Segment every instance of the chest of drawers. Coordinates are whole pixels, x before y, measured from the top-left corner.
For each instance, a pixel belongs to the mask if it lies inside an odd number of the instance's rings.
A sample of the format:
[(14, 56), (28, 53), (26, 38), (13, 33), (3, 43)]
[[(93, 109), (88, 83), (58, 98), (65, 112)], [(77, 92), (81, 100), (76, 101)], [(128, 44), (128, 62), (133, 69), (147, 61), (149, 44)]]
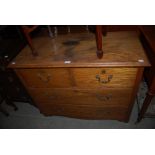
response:
[(27, 89), (41, 113), (48, 116), (53, 115), (59, 115), (63, 116), (87, 119), (111, 119), (123, 121), (128, 121), (130, 116), (134, 101), (143, 72), (143, 68), (150, 65), (149, 64), (142, 47), (135, 32), (111, 32), (105, 37), (103, 37), (103, 46), (104, 54), (102, 59), (98, 59), (95, 52), (96, 50), (95, 36), (92, 34), (86, 33), (70, 35), (61, 35), (54, 39), (51, 39), (47, 37), (41, 37), (33, 40), (34, 45), (38, 51), (39, 55), (36, 57), (31, 56), (31, 50), (27, 47), (21, 51), (21, 53), (10, 63), (9, 67), (14, 69), (17, 74)]

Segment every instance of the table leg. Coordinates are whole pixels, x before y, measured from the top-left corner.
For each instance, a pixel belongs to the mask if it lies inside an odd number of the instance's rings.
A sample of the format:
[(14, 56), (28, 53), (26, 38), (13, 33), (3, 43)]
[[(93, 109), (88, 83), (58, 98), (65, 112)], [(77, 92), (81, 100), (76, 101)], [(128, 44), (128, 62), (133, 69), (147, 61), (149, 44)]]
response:
[(138, 122), (140, 122), (144, 116), (144, 115), (147, 110), (148, 106), (149, 106), (151, 101), (154, 96), (154, 94), (148, 92), (145, 99), (142, 107), (138, 115), (137, 123)]
[(103, 55), (102, 44), (102, 25), (97, 25), (96, 28), (96, 37), (97, 51), (97, 56), (100, 60), (101, 59)]
[(34, 56), (38, 56), (38, 54), (36, 50), (33, 45), (31, 37), (30, 38), (30, 33), (38, 27), (36, 26), (31, 27), (33, 28), (28, 28), (28, 26), (22, 26), (23, 32), (27, 41), (30, 48), (31, 48), (32, 54)]
[(16, 112), (18, 109), (17, 107), (9, 97), (7, 96), (5, 100), (6, 101), (6, 105), (7, 104), (12, 107), (13, 107)]
[(9, 113), (0, 106), (0, 112), (2, 112), (5, 116), (9, 116)]

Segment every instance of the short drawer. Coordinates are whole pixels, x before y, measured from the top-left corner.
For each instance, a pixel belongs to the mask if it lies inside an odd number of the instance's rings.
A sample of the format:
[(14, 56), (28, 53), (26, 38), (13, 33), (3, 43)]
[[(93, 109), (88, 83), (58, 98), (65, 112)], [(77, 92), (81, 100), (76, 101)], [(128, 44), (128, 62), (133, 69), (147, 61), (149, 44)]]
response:
[(29, 89), (29, 91), (33, 97), (37, 105), (38, 104), (47, 103), (52, 105), (53, 104), (61, 104), (66, 105), (64, 104), (77, 105), (82, 105), (106, 107), (112, 107), (116, 106), (121, 107), (127, 107), (129, 106), (132, 90), (133, 89), (108, 89), (94, 90), (74, 89), (50, 89), (46, 88), (48, 89)]
[(75, 68), (71, 70), (74, 78), (75, 87), (76, 86), (80, 88), (97, 88), (101, 87), (101, 88), (105, 87), (124, 88), (129, 87), (133, 87), (134, 85), (135, 80), (137, 72), (137, 68)]
[(22, 79), (26, 84), (28, 87), (37, 88), (60, 88), (71, 87), (71, 83), (70, 76), (68, 70), (69, 69), (61, 68), (54, 68), (50, 69), (18, 69), (17, 72)]
[(92, 106), (87, 106), (69, 105), (65, 105), (53, 104), (55, 105), (47, 104), (46, 103), (44, 104), (39, 105), (40, 112), (47, 116), (56, 115), (60, 116), (64, 116), (76, 118), (87, 119), (110, 119), (123, 121), (127, 121), (128, 117), (128, 109), (126, 108), (113, 107), (113, 108), (96, 107)]

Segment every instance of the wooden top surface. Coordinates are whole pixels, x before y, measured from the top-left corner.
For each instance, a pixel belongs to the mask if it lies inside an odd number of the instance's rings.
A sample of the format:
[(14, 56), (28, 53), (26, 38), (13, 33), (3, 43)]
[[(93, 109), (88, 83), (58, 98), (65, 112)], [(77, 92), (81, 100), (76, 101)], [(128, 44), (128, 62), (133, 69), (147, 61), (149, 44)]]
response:
[(32, 56), (29, 46), (26, 46), (20, 53), (9, 65), (10, 68), (31, 68), (38, 67), (36, 68), (49, 67), (102, 67), (106, 66), (107, 67), (127, 66), (131, 67), (138, 66), (149, 66), (148, 60), (145, 54), (136, 32), (109, 32), (106, 37), (103, 37), (103, 48), (104, 54), (102, 59), (98, 59), (96, 55), (96, 51), (97, 49), (96, 44), (95, 35), (91, 33), (84, 33), (74, 34), (60, 35), (54, 39), (52, 39), (48, 36), (40, 37), (33, 39), (34, 46), (38, 52), (39, 56), (36, 57)]

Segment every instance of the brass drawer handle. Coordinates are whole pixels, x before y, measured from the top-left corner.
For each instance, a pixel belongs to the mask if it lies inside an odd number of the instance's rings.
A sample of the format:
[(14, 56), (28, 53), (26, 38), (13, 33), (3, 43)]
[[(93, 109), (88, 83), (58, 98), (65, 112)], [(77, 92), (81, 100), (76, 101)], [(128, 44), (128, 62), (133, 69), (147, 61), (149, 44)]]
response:
[(43, 83), (48, 83), (51, 79), (51, 75), (49, 74), (46, 75), (48, 76), (45, 76), (40, 73), (37, 74), (37, 75), (41, 81), (45, 82)]
[(108, 101), (112, 99), (112, 94), (103, 95), (97, 94), (96, 96), (98, 100), (103, 101)]
[[(101, 79), (100, 75), (96, 75), (96, 80), (97, 78), (98, 82), (105, 84), (110, 82), (112, 80), (113, 76), (114, 75), (108, 75), (108, 78), (106, 79)], [(102, 69), (101, 74), (106, 74), (106, 72), (107, 71), (103, 70)]]

